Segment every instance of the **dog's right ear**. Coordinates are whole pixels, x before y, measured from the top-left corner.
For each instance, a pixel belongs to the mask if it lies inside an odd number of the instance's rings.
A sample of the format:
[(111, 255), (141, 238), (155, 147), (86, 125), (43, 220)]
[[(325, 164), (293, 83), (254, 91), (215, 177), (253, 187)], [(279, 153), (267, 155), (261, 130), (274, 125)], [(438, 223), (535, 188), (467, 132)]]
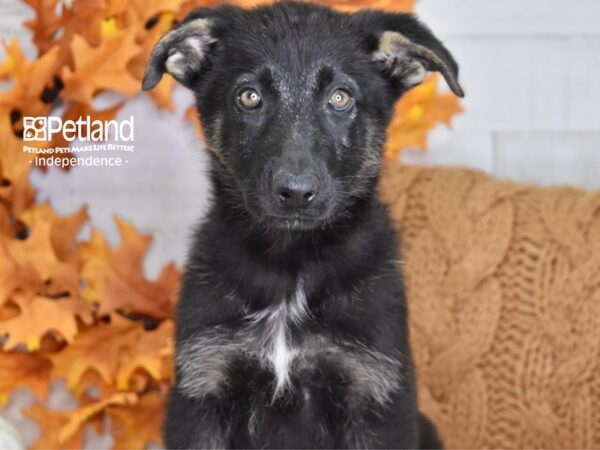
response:
[(210, 18), (198, 17), (184, 22), (172, 29), (159, 40), (152, 51), (142, 82), (142, 90), (149, 90), (155, 87), (160, 81), (164, 73), (168, 73), (185, 86), (190, 87), (207, 62), (210, 46), (217, 41), (213, 35), (214, 21)]

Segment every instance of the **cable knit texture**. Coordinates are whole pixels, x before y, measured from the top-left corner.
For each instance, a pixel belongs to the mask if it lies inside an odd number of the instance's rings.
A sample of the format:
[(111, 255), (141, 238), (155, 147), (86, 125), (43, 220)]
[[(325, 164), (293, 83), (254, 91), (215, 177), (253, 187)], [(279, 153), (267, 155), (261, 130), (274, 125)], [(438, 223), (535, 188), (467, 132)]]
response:
[(418, 375), (420, 408), (436, 423), (448, 448), (600, 448), (600, 192), (588, 192), (566, 187), (540, 188), (496, 180), (482, 173), (460, 169), (405, 168), (386, 167), (381, 185), (382, 196), (390, 206), (391, 216), (401, 236), (403, 266), (408, 292), (411, 339)]

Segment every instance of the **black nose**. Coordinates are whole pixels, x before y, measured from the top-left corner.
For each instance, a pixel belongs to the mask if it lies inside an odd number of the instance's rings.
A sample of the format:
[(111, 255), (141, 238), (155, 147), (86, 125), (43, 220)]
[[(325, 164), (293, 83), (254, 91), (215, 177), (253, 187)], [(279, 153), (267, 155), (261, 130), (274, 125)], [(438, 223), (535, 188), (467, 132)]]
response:
[(298, 210), (307, 208), (310, 204), (317, 196), (319, 188), (319, 182), (316, 176), (309, 174), (295, 174), (280, 171), (276, 173), (273, 179), (273, 193), (276, 200), (280, 205), (289, 210)]

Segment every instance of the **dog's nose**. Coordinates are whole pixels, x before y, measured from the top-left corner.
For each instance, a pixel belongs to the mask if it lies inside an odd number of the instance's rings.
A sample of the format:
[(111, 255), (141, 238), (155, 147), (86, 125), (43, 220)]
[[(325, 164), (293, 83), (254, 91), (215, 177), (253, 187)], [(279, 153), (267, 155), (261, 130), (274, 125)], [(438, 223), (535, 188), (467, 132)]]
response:
[(309, 174), (294, 174), (287, 172), (277, 172), (273, 179), (273, 192), (274, 196), (281, 206), (289, 210), (298, 210), (307, 208), (316, 197), (319, 189), (319, 182), (316, 176)]

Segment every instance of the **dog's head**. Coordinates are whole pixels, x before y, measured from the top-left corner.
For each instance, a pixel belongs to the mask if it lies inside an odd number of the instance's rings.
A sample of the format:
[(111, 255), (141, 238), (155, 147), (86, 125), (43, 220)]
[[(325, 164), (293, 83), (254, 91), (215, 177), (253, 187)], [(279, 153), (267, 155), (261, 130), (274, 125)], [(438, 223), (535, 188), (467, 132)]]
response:
[(230, 6), (197, 10), (159, 40), (153, 51), (143, 81), (143, 89), (153, 89), (166, 71), (195, 93), (208, 144), (215, 158), (217, 180), (255, 222), (288, 229), (311, 229), (343, 217), (355, 201), (372, 193), (378, 175), (385, 132), (396, 101), (404, 92), (422, 82), (428, 71), (440, 71), (455, 95), (463, 96), (458, 80), (458, 68), (450, 53), (413, 15), (368, 11), (346, 14), (313, 4), (285, 2), (248, 10)]

